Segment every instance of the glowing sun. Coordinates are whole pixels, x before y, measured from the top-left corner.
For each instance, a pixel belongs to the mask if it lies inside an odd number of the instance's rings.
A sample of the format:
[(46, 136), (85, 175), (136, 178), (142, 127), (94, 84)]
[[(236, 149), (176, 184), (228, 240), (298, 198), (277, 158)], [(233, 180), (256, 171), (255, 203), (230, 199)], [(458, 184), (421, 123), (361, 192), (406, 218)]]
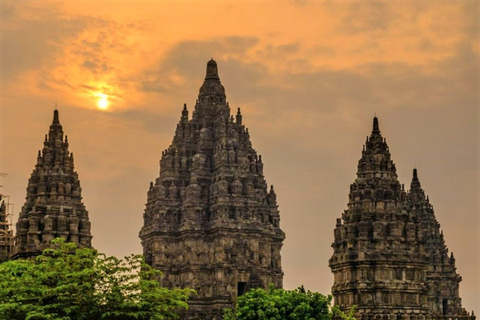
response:
[(108, 109), (109, 103), (108, 99), (108, 95), (104, 94), (98, 94), (99, 99), (97, 101), (97, 107), (102, 110), (104, 110)]

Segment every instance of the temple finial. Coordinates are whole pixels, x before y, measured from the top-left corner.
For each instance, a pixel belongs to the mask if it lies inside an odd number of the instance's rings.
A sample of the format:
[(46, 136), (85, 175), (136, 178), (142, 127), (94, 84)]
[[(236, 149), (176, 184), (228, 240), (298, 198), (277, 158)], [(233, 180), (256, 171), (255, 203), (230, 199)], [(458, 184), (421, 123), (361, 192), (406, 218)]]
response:
[(55, 108), (54, 112), (53, 123), (55, 124), (59, 124), (59, 113), (57, 109)]
[(236, 119), (236, 123), (239, 125), (243, 124), (242, 123), (242, 117), (241, 112), (239, 107), (237, 112)]
[(417, 169), (415, 167), (413, 170), (413, 175), (411, 184), (410, 189), (412, 191), (418, 190), (417, 191), (421, 190), (421, 185), (419, 180), (418, 177)]
[(207, 63), (206, 76), (205, 80), (206, 79), (219, 79), (218, 73), (218, 69), (217, 64), (213, 58)]
[(182, 114), (181, 119), (183, 121), (188, 121), (188, 112), (187, 105), (188, 104), (184, 103), (184, 106), (181, 113)]
[(379, 127), (378, 117), (377, 119), (376, 115), (373, 120), (373, 128), (372, 132), (378, 132), (376, 133), (380, 132)]

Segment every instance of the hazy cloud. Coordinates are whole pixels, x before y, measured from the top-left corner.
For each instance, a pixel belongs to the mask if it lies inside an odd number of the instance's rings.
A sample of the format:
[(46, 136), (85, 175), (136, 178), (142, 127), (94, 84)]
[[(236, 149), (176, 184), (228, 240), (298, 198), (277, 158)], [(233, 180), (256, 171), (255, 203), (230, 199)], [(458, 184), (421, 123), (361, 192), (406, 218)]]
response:
[(392, 7), (386, 1), (369, 1), (365, 2), (344, 2), (344, 8), (346, 13), (343, 18), (340, 29), (345, 32), (350, 33), (377, 32), (387, 32), (390, 27), (396, 23), (395, 16), (392, 15)]
[[(204, 74), (204, 66), (199, 65), (197, 61), (207, 61), (211, 58), (218, 60), (225, 60), (238, 58), (257, 43), (258, 39), (251, 37), (240, 37), (236, 36), (204, 41), (185, 41), (177, 44), (167, 51), (165, 55), (157, 64), (153, 69), (149, 69), (144, 73), (141, 88), (146, 91), (157, 91), (164, 92), (176, 86), (184, 86), (194, 78), (198, 78), (200, 74)], [(183, 81), (178, 81), (173, 78), (181, 77)]]
[(44, 63), (53, 61), (62, 49), (61, 44), (69, 41), (77, 36), (87, 25), (86, 21), (78, 20), (66, 20), (60, 17), (59, 13), (54, 8), (44, 7), (35, 8), (23, 7), (22, 11), (15, 9), (13, 2), (6, 2), (2, 5), (7, 8), (1, 23), (1, 40), (2, 44), (1, 49), (1, 81), (4, 83), (7, 79), (10, 80), (21, 72), (34, 69), (39, 70)]

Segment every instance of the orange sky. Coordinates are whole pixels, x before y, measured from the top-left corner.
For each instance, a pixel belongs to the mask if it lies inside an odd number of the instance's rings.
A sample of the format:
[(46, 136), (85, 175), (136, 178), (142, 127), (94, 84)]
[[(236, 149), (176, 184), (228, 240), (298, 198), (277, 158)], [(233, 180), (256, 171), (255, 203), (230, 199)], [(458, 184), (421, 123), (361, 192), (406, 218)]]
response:
[[(379, 117), (381, 130), (387, 140), (402, 183), (409, 185), (415, 163), (423, 186), (430, 198), (445, 234), (447, 244), (457, 259), (458, 272), (462, 275), (461, 296), (468, 311), (480, 304), (478, 289), (480, 284), (478, 168), (479, 134), (479, 5), (477, 1), (219, 1), (105, 1), (4, 1), (0, 5), (1, 44), (0, 83), (1, 122), (1, 171), (9, 174), (2, 179), (3, 191), (15, 204), (16, 218), (24, 200), (27, 182), (57, 101), (65, 132), (68, 136), (82, 184), (84, 201), (90, 213), (95, 247), (108, 254), (122, 255), (142, 251), (138, 237), (148, 185), (158, 175), (161, 152), (170, 144), (184, 102), (192, 109), (204, 75), (205, 64), (212, 57), (217, 60), (221, 79), (232, 107), (240, 106), (255, 149), (263, 156), (267, 182), (275, 185), (286, 239), (282, 253), (286, 288), (293, 288), (302, 284), (312, 290), (329, 293), (333, 279), (328, 267), (335, 220), (346, 207), (349, 184), (354, 180), (357, 162), (374, 113)], [(97, 107), (100, 99), (109, 105), (105, 111)]]

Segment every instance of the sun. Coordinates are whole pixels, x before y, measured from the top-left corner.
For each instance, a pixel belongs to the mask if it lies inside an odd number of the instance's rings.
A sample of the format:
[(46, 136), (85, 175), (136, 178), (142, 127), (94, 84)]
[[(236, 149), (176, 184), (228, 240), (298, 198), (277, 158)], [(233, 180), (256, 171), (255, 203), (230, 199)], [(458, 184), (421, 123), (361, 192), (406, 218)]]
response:
[(108, 99), (108, 95), (104, 94), (98, 94), (99, 99), (97, 101), (97, 107), (102, 110), (104, 110), (108, 109), (109, 103)]

